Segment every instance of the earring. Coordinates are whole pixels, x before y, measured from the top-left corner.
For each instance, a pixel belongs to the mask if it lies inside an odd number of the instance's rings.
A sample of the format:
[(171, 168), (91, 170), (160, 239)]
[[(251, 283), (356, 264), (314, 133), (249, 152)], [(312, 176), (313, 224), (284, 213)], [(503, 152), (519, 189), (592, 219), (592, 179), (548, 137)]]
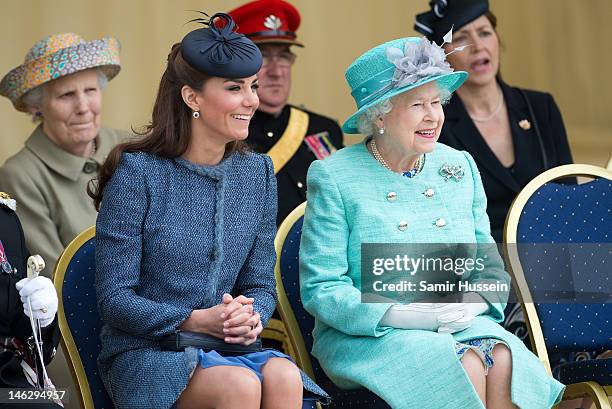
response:
[(384, 126), (383, 128), (379, 128), (378, 133), (381, 135), (383, 135), (385, 132)]
[(200, 115), (199, 111), (193, 111), (192, 115), (194, 119), (198, 119), (200, 116)]

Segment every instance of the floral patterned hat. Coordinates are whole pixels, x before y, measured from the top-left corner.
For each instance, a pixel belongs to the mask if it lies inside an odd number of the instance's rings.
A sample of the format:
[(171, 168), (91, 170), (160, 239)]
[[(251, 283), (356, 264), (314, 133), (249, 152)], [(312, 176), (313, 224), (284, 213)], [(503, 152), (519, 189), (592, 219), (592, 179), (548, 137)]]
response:
[[(345, 133), (358, 134), (357, 120), (366, 109), (394, 96), (436, 80), (439, 86), (451, 93), (457, 89), (465, 80), (468, 74), (463, 71), (454, 71), (446, 60), (446, 55), (443, 48), (425, 38), (409, 37), (387, 42), (369, 50), (355, 60), (347, 69), (345, 76), (357, 106), (357, 111), (345, 121), (342, 128)], [(460, 51), (461, 47), (452, 51)]]
[(120, 44), (116, 38), (106, 37), (88, 42), (78, 35), (73, 33), (63, 33), (48, 36), (39, 41), (28, 51), (23, 64), (10, 71), (0, 82), (0, 94), (9, 98), (17, 110), (27, 112), (27, 108), (22, 100), (25, 94), (36, 87), (63, 76), (84, 70), (98, 67), (103, 70), (109, 81), (120, 72), (120, 62), (119, 58)]

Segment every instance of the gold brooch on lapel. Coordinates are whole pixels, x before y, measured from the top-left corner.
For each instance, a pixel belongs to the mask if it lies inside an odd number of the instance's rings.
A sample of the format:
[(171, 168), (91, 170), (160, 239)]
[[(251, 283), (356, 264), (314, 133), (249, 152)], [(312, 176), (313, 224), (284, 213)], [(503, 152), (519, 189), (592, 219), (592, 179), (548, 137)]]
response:
[(518, 125), (524, 130), (527, 130), (531, 129), (531, 124), (529, 120), (525, 119), (518, 121)]
[(444, 179), (446, 182), (453, 177), (457, 183), (462, 179), (464, 175), (464, 171), (460, 165), (453, 165), (445, 164), (440, 168), (439, 173)]

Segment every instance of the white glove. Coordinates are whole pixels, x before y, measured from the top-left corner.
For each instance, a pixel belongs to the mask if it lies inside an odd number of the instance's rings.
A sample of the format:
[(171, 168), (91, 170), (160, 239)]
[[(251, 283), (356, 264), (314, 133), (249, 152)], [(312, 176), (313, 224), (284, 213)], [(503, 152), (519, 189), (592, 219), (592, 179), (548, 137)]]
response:
[(455, 304), (458, 308), (464, 311), (464, 315), (462, 318), (455, 320), (450, 320), (445, 317), (440, 317), (439, 321), (440, 325), (438, 329), (438, 333), (452, 333), (461, 331), (471, 326), (473, 319), (477, 316), (486, 313), (489, 308), (488, 304), (479, 293), (470, 292), (463, 295), (463, 302)]
[[(462, 303), (411, 303), (406, 305), (397, 304), (390, 307), (380, 321), (380, 326), (387, 326), (404, 329), (417, 329), (422, 330), (437, 331), (440, 326), (443, 325), (449, 328), (451, 324), (464, 318), (465, 313)], [(462, 324), (461, 329), (467, 328)]]
[(30, 317), (30, 309), (28, 303), (29, 298), (32, 310), (32, 318), (39, 320), (41, 327), (46, 327), (52, 323), (58, 308), (58, 298), (52, 281), (48, 277), (39, 276), (31, 279), (25, 278), (16, 283), (16, 287), (19, 292), (23, 306), (25, 315)]

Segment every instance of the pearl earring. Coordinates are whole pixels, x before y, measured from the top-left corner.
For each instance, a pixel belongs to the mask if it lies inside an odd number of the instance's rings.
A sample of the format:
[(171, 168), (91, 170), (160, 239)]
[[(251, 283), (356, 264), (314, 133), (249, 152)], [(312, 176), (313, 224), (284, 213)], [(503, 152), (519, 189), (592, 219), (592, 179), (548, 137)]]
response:
[(385, 129), (383, 128), (379, 128), (378, 132), (381, 136), (382, 135), (385, 133)]
[(199, 111), (193, 111), (192, 115), (194, 119), (198, 119), (200, 116), (200, 115)]

